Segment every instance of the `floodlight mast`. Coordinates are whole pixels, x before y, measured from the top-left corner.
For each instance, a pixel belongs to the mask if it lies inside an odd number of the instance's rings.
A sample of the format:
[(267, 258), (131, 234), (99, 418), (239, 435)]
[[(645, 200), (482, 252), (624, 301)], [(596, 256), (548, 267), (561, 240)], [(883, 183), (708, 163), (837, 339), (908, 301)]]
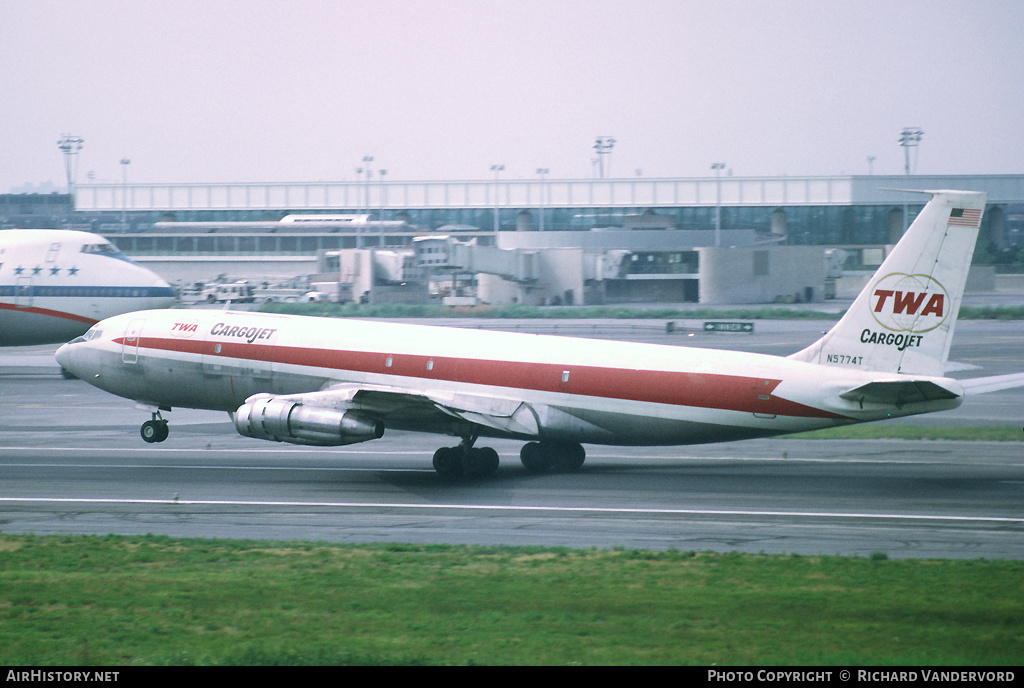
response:
[(73, 211), (75, 205), (74, 200), (74, 188), (77, 172), (77, 155), (83, 146), (84, 140), (74, 135), (66, 134), (62, 134), (58, 142), (58, 146), (64, 156), (68, 193), (71, 198), (71, 206)]
[(906, 176), (910, 176), (910, 147), (917, 147), (923, 136), (923, 130), (916, 128), (904, 128), (901, 134), (899, 141), (900, 145), (904, 147), (905, 155), (905, 172)]
[(131, 160), (127, 158), (123, 158), (119, 161), (122, 166), (122, 213), (121, 217), (122, 231), (128, 232), (127, 213), (128, 200), (127, 179), (127, 170)]
[(378, 178), (380, 182), (379, 209), (378, 222), (380, 231), (379, 234), (379, 248), (383, 249), (385, 245), (384, 216), (384, 208), (386, 204), (386, 199), (385, 195), (387, 190), (384, 183), (384, 178), (387, 174), (387, 169), (379, 169), (379, 173)]
[(540, 194), (539, 209), (540, 223), (539, 228), (542, 233), (545, 229), (544, 224), (544, 211), (546, 203), (546, 177), (550, 172), (550, 168), (537, 168), (536, 172), (540, 178)]
[(721, 172), (725, 167), (725, 163), (721, 162), (716, 162), (711, 164), (711, 169), (715, 171), (716, 177), (716, 201), (715, 224), (715, 247), (721, 247), (721, 194)]
[[(593, 147), (598, 155), (599, 175), (601, 179), (605, 178), (604, 156), (609, 155), (617, 140), (610, 136), (598, 136)], [(608, 168), (610, 174), (610, 157)]]
[(499, 219), (499, 199), (500, 195), (499, 174), (506, 169), (504, 164), (492, 164), (489, 169), (494, 173), (495, 191), (493, 215), (493, 220), (494, 246), (498, 247), (498, 237), (500, 228)]
[[(899, 142), (905, 152), (905, 174), (908, 178), (911, 172), (910, 167), (910, 148), (916, 148), (923, 136), (924, 131), (919, 128), (906, 127), (902, 130)], [(903, 233), (906, 233), (908, 226), (908, 204), (905, 203), (903, 217)]]

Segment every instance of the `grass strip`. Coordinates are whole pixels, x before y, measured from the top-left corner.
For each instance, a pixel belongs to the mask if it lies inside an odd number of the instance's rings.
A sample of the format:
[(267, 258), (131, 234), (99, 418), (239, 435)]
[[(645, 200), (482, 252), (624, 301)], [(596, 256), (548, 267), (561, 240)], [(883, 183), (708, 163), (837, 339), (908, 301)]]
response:
[(954, 441), (1024, 442), (1024, 428), (1013, 426), (985, 426), (965, 427), (933, 426), (881, 425), (866, 424), (825, 429), (790, 435), (793, 439), (884, 439)]
[(880, 553), (864, 558), (569, 549), (564, 548), (372, 545), (182, 539), (159, 536), (0, 536), (0, 663), (8, 665), (263, 665), (286, 664), (431, 665), (621, 665), (693, 664), (698, 665), (1016, 665), (1024, 651), (1024, 562), (977, 560), (893, 560)]

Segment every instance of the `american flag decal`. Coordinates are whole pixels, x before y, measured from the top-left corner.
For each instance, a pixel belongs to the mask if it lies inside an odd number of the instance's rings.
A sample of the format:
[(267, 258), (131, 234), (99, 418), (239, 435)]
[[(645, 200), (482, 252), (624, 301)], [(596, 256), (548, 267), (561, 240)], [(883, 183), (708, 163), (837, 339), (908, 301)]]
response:
[(978, 209), (973, 209), (953, 208), (950, 214), (948, 225), (952, 225), (972, 227), (978, 227), (982, 214), (982, 210)]

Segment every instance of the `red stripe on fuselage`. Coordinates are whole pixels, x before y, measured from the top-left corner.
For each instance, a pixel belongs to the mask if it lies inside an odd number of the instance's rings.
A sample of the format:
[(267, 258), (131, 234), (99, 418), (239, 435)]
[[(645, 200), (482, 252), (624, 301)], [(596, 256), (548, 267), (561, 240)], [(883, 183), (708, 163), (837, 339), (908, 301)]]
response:
[(79, 322), (91, 325), (97, 324), (97, 320), (71, 313), (36, 307), (26, 307), (8, 303), (0, 303), (0, 309), (25, 313), (29, 313)]
[[(784, 416), (839, 419), (843, 416), (774, 396), (773, 392), (782, 380), (722, 374), (635, 369), (555, 363), (542, 363), (403, 354), (197, 340), (141, 337), (138, 348), (202, 355), (223, 359), (237, 359), (366, 374), (384, 375), (613, 399)], [(123, 337), (113, 341), (123, 345)], [(569, 380), (562, 381), (567, 371)]]

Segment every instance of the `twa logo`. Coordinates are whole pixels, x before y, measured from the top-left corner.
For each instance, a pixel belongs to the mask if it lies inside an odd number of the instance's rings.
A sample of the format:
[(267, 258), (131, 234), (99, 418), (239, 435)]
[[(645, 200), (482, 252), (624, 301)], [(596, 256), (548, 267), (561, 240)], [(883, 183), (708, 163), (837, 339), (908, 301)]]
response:
[(950, 304), (949, 294), (941, 284), (927, 275), (910, 275), (902, 273), (893, 273), (883, 277), (874, 285), (870, 299), (871, 313), (878, 324), (888, 330), (896, 332), (923, 333), (937, 328), (946, 318)]
[(175, 322), (170, 330), (173, 336), (184, 338), (192, 337), (198, 330), (198, 321), (193, 321), (189, 321), (179, 322)]

